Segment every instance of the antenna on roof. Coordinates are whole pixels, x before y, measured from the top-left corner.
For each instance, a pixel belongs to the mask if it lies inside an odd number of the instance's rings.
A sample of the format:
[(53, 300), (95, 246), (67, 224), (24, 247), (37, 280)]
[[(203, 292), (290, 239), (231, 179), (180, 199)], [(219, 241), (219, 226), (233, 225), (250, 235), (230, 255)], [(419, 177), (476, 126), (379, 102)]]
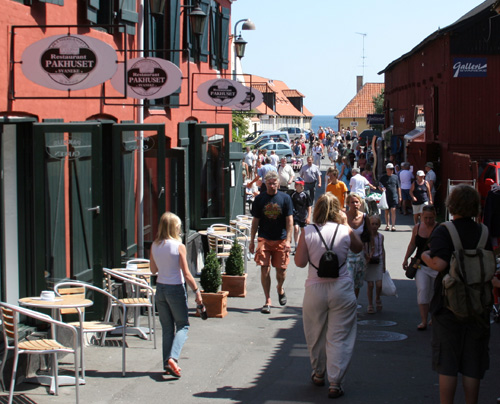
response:
[(365, 53), (365, 38), (367, 35), (367, 33), (362, 33), (356, 32), (356, 34), (361, 35), (363, 38), (363, 45), (362, 62), (362, 70), (363, 76), (364, 78), (365, 62), (365, 58), (366, 60)]

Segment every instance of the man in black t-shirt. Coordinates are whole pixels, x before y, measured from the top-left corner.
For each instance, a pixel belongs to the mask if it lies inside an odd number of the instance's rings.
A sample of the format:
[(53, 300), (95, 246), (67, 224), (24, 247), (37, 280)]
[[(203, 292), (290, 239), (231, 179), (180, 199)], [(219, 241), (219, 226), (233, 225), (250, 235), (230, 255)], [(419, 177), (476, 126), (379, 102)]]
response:
[(291, 198), (293, 203), (294, 210), (293, 211), (294, 233), (295, 248), (296, 250), (299, 236), (299, 228), (303, 228), (310, 223), (311, 213), (312, 209), (312, 205), (309, 193), (304, 190), (305, 181), (299, 176), (295, 182), (295, 191), (291, 194)]
[[(261, 268), (261, 279), (266, 301), (260, 312), (270, 314), (271, 299), (270, 294), (270, 287), (271, 283), (270, 270), (271, 264), (276, 268), (277, 288), (280, 305), (285, 305), (287, 300), (283, 285), (286, 275), (286, 269), (289, 262), (289, 256), (293, 225), (293, 204), (289, 195), (278, 190), (279, 184), (278, 174), (274, 171), (270, 171), (265, 176), (266, 191), (258, 195), (253, 202), (251, 213), (253, 217), (249, 249), (252, 254), (255, 250), (255, 261)], [(256, 251), (254, 241), (258, 229), (258, 243)]]

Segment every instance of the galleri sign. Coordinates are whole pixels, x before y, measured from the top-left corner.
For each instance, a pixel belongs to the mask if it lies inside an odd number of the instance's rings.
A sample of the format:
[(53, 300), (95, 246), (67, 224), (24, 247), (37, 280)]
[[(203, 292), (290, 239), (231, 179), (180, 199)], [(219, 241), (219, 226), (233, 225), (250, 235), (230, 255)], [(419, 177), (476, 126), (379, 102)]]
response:
[(487, 58), (453, 58), (453, 78), (466, 77), (487, 77)]
[(22, 63), (21, 67), (24, 74), (27, 78), (35, 83), (47, 88), (64, 91), (71, 90), (82, 90), (96, 86), (110, 79), (115, 73), (117, 69), (117, 58), (115, 50), (109, 45), (95, 38), (78, 35), (58, 35), (43, 39), (29, 46), (23, 53), (21, 59)]

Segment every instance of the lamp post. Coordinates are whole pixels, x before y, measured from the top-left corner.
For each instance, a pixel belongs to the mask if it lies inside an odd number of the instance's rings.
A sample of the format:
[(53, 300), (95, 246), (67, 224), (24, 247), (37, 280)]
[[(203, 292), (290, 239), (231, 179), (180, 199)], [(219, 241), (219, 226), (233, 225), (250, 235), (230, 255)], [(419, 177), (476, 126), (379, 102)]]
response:
[(233, 34), (233, 38), (235, 38), (233, 42), (234, 50), (233, 78), (233, 80), (236, 80), (237, 74), (237, 68), (236, 66), (237, 62), (237, 58), (244, 58), (245, 50), (247, 42), (242, 38), (241, 33), (237, 36), (237, 30), (238, 24), (243, 23), (241, 30), (255, 30), (256, 28), (255, 24), (249, 19), (243, 19), (236, 22), (234, 27)]

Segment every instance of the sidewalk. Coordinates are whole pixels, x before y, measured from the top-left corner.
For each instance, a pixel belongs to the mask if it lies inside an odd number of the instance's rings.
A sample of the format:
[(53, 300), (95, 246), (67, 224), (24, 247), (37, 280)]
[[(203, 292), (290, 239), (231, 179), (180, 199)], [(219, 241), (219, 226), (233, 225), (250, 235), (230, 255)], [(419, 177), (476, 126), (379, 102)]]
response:
[[(127, 377), (120, 377), (121, 360), (119, 347), (86, 347), (87, 384), (80, 389), (81, 403), (133, 403), (142, 402), (189, 403), (301, 403), (328, 403), (327, 388), (314, 387), (310, 381), (311, 370), (302, 328), (301, 309), (306, 270), (295, 267), (292, 260), (285, 284), (288, 300), (286, 307), (273, 306), (270, 316), (259, 313), (264, 300), (260, 282), (260, 270), (252, 262), (249, 266), (248, 291), (246, 298), (229, 298), (228, 307), (229, 314), (223, 319), (209, 319), (205, 322), (194, 316), (194, 299), (190, 294), (191, 328), (179, 362), (183, 370), (181, 379), (175, 380), (162, 376), (161, 331), (158, 331), (158, 349), (154, 351), (152, 342), (141, 340), (133, 336), (127, 337)], [(419, 319), (414, 281), (405, 279), (401, 264), (410, 237), (412, 218), (398, 215), (397, 232), (382, 232), (386, 238), (387, 266), (398, 288), (398, 297), (385, 297), (383, 312), (373, 315), (366, 314), (366, 286), (361, 291), (357, 342), (345, 386), (346, 395), (338, 400), (342, 403), (369, 404), (395, 403), (438, 404), (438, 377), (431, 369), (431, 329), (420, 333), (416, 329)], [(500, 394), (498, 381), (500, 357), (498, 346), (495, 342), (500, 341), (500, 324), (492, 324), (491, 349), (491, 365), (481, 388), (480, 403), (495, 403)], [(62, 386), (58, 397), (49, 396), (45, 387), (23, 384), (16, 390), (25, 394), (23, 403), (74, 403), (74, 387)], [(277, 305), (276, 282), (272, 280), (272, 301)], [(459, 387), (456, 403), (465, 402)], [(4, 395), (0, 402), (7, 402)]]

